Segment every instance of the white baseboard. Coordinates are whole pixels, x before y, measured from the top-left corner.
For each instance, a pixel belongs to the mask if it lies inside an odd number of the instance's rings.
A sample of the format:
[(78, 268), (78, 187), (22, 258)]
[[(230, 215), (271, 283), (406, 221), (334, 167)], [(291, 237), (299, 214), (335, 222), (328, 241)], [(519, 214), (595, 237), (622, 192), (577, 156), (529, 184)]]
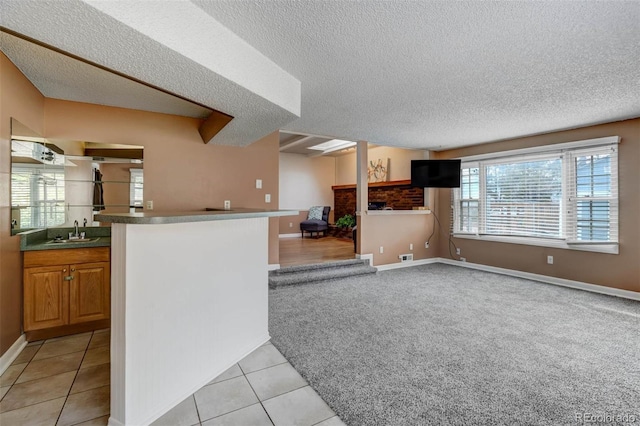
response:
[(427, 259), (420, 259), (412, 261), (401, 262), (395, 263), (376, 266), (376, 268), (381, 271), (404, 268), (422, 265), (429, 264), (437, 263), (440, 258), (429, 258)]
[(109, 417), (108, 422), (108, 426), (125, 426), (124, 423), (119, 422), (121, 421), (116, 420), (111, 417)]
[(6, 370), (13, 362), (19, 355), (27, 344), (26, 338), (23, 333), (14, 343), (0, 358), (0, 375), (2, 375)]
[(636, 292), (593, 284), (576, 281), (560, 278), (538, 274), (502, 268), (485, 265), (459, 261), (443, 258), (437, 258), (436, 262), (447, 264), (506, 275), (533, 280), (555, 285), (577, 289), (613, 296), (640, 301), (640, 292)]
[(268, 266), (267, 270), (270, 271), (280, 269), (280, 264), (268, 264)]
[(372, 253), (368, 254), (360, 254), (356, 253), (355, 256), (356, 259), (369, 260), (369, 264), (370, 266), (374, 266), (373, 261), (373, 255)]
[(279, 238), (281, 239), (290, 238), (301, 238), (301, 233), (297, 232), (299, 233), (283, 234), (279, 234)]

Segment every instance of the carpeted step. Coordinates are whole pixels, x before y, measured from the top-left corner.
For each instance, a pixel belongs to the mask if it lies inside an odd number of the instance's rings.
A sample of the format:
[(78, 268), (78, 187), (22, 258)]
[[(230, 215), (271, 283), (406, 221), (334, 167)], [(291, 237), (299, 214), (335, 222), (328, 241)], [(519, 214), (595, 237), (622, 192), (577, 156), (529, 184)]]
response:
[(348, 259), (350, 260), (345, 260), (322, 263), (314, 264), (290, 266), (281, 268), (270, 272), (270, 275), (282, 275), (295, 272), (314, 270), (334, 269), (336, 268), (369, 265), (369, 259)]
[(360, 262), (347, 264), (342, 263), (338, 265), (328, 266), (320, 268), (310, 268), (290, 267), (297, 268), (293, 270), (289, 269), (285, 272), (275, 273), (281, 270), (271, 272), (269, 278), (269, 286), (272, 288), (283, 286), (308, 283), (367, 274), (376, 274), (377, 268), (370, 266), (367, 261), (363, 262), (359, 261)]

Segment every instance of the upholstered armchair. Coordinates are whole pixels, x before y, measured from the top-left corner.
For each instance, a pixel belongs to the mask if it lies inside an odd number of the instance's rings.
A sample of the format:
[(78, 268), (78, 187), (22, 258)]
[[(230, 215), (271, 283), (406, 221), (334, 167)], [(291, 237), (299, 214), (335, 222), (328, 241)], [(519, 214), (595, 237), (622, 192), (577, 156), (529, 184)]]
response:
[(318, 238), (321, 231), (325, 237), (328, 229), (328, 220), (331, 207), (329, 206), (315, 206), (310, 208), (307, 220), (300, 223), (300, 227), (302, 238), (304, 238), (304, 231), (309, 232), (312, 237), (314, 232), (316, 233), (316, 238)]

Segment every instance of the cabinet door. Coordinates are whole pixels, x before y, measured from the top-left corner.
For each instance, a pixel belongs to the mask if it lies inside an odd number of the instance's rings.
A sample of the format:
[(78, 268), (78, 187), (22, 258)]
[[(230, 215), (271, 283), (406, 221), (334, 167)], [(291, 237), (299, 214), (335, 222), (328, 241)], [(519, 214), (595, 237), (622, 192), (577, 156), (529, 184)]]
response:
[(28, 268), (24, 270), (24, 331), (29, 331), (52, 327), (60, 326), (68, 324), (69, 284), (64, 279), (69, 273), (69, 266), (52, 266)]
[(107, 319), (110, 317), (110, 262), (99, 262), (97, 263), (91, 263), (70, 265), (72, 278), (74, 279), (70, 281), (70, 288), (69, 323), (74, 324), (83, 322)]

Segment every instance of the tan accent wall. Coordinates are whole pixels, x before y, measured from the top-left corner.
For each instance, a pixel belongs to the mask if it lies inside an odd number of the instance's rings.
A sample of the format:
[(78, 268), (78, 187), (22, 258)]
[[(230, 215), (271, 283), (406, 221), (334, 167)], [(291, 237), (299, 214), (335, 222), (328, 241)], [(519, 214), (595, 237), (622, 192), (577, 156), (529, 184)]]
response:
[(0, 354), (4, 354), (21, 335), (22, 313), (22, 258), (19, 249), (19, 238), (10, 236), (10, 173), (11, 167), (10, 158), (11, 116), (37, 133), (44, 134), (43, 121), (44, 97), (23, 75), (4, 54), (0, 52)]
[[(620, 243), (618, 255), (597, 253), (494, 242), (487, 242), (457, 238), (454, 243), (461, 249), (462, 256), (469, 262), (528, 272), (622, 289), (640, 292), (640, 181), (640, 119), (629, 120), (488, 144), (436, 153), (437, 158), (453, 158), (538, 146), (610, 136), (618, 136), (622, 138), (619, 148), (619, 201)], [(450, 190), (439, 190), (438, 207), (439, 217), (445, 229), (449, 230), (450, 214)], [(440, 256), (449, 258), (446, 241), (440, 244)], [(548, 255), (554, 256), (554, 265), (547, 265), (546, 259)]]
[[(374, 162), (380, 159), (390, 158), (389, 175), (391, 181), (410, 179), (411, 175), (410, 166), (411, 160), (418, 159), (424, 159), (426, 150), (412, 150), (399, 148), (378, 146), (369, 146), (368, 153), (368, 160)], [(348, 154), (342, 155), (336, 157), (336, 174), (335, 185), (356, 184), (356, 152)]]
[[(45, 129), (47, 137), (54, 138), (137, 145), (144, 146), (145, 201), (152, 200), (156, 211), (176, 211), (199, 210), (209, 207), (222, 207), (225, 200), (231, 200), (231, 207), (279, 208), (278, 171), (278, 132), (273, 133), (245, 148), (203, 144), (198, 131), (200, 120), (163, 114), (73, 102), (46, 98), (45, 103)], [(271, 229), (269, 263), (278, 263), (278, 231)], [(263, 182), (262, 189), (255, 189), (255, 181), (259, 177)], [(271, 194), (271, 203), (264, 203), (266, 193)], [(272, 228), (277, 226), (278, 220), (271, 220)]]
[[(145, 199), (154, 201), (155, 210), (189, 210), (223, 206), (223, 200), (231, 200), (232, 207), (279, 208), (278, 171), (278, 132), (273, 133), (245, 148), (204, 145), (198, 131), (200, 120), (169, 115), (58, 100), (45, 98), (5, 56), (0, 53), (0, 195), (0, 352), (4, 353), (21, 334), (22, 278), (22, 263), (19, 248), (19, 237), (10, 237), (10, 118), (14, 117), (28, 127), (48, 138), (141, 145), (145, 147)], [(277, 264), (279, 260), (278, 249), (279, 219), (271, 217), (269, 233), (269, 263)], [(256, 178), (263, 179), (263, 187), (260, 191), (254, 187)], [(265, 193), (271, 193), (271, 203), (264, 203)]]
[[(377, 216), (364, 214), (358, 218), (358, 228), (366, 231), (361, 235), (357, 235), (361, 249), (358, 253), (367, 254), (373, 254), (373, 262), (374, 266), (396, 263), (400, 262), (399, 255), (413, 253), (415, 260), (437, 257), (438, 249), (438, 235), (434, 234), (430, 242), (429, 249), (425, 249), (425, 244), (432, 232), (434, 220), (433, 215), (383, 215)], [(413, 250), (410, 250), (409, 244), (413, 244)], [(379, 253), (382, 245), (383, 253)]]

